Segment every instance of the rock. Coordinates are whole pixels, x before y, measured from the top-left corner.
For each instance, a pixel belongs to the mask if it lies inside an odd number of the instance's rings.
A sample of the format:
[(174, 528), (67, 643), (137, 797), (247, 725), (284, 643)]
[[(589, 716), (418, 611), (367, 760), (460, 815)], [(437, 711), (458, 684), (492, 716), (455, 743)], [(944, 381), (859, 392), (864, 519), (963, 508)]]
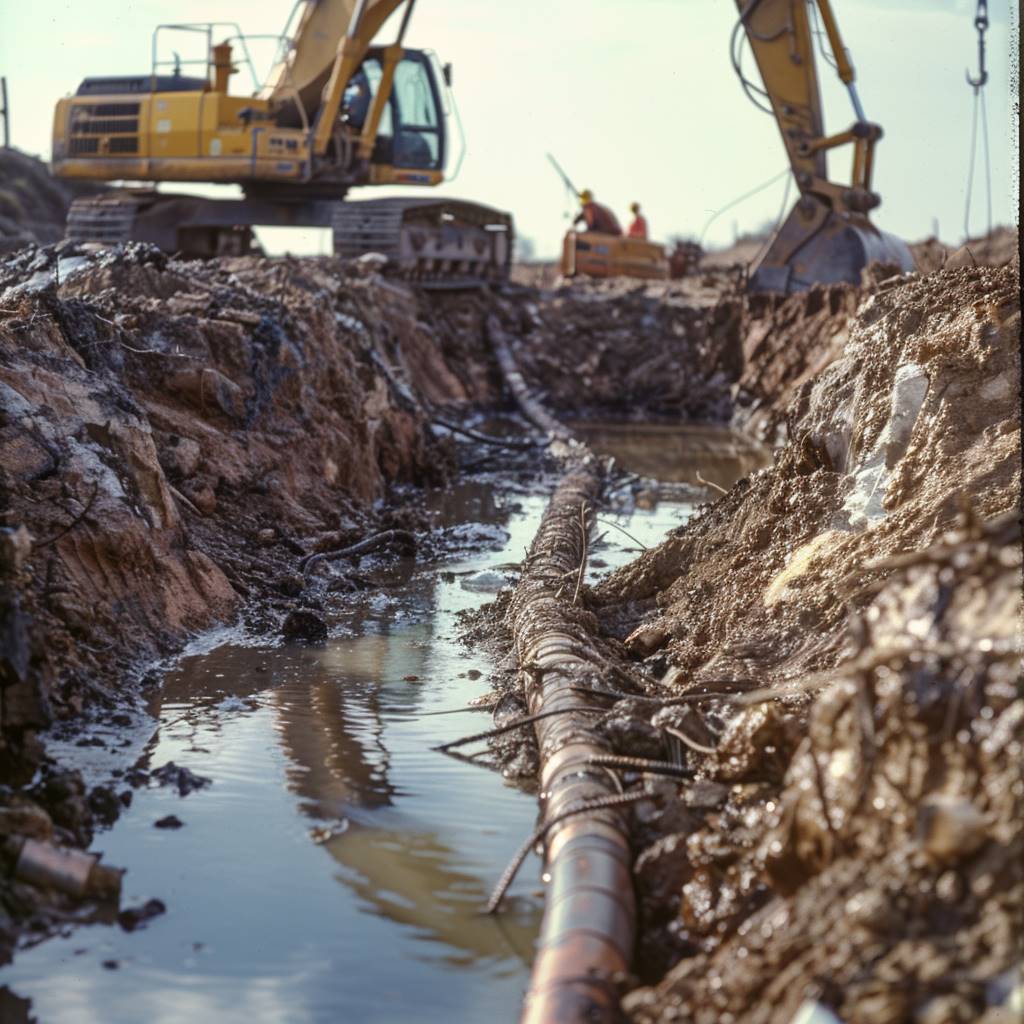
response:
[(108, 788), (104, 786), (95, 786), (89, 794), (88, 805), (98, 820), (104, 825), (110, 826), (116, 821), (120, 813), (122, 806), (121, 802), (115, 794)]
[(153, 918), (166, 912), (166, 906), (161, 900), (153, 898), (139, 907), (126, 908), (118, 914), (118, 924), (127, 932), (134, 931)]
[(258, 543), (263, 546), (268, 546), (273, 544), (277, 538), (277, 534), (275, 530), (271, 528), (265, 528), (258, 531), (256, 538)]
[(317, 614), (306, 609), (294, 609), (288, 613), (281, 626), (281, 632), (284, 637), (291, 639), (300, 639), (315, 642), (326, 640), (328, 633), (327, 623)]
[(951, 863), (964, 858), (975, 852), (987, 838), (988, 820), (973, 804), (965, 800), (948, 799), (933, 801), (922, 806), (918, 813), (917, 830), (918, 840), (925, 851), (936, 860), (943, 863)]
[(162, 829), (177, 829), (183, 827), (184, 823), (176, 815), (170, 814), (154, 822), (154, 827)]
[(159, 458), (161, 465), (168, 477), (175, 481), (183, 481), (195, 475), (199, 468), (202, 457), (202, 452), (199, 444), (194, 440), (176, 435), (171, 435), (167, 443), (160, 451)]
[(19, 571), (31, 552), (33, 538), (24, 525), (19, 525), (16, 529), (8, 527), (0, 528), (0, 574), (14, 575)]
[(186, 767), (178, 766), (171, 761), (150, 773), (150, 779), (155, 781), (161, 786), (171, 785), (177, 788), (180, 796), (184, 797), (194, 791), (210, 785), (212, 780), (196, 774)]

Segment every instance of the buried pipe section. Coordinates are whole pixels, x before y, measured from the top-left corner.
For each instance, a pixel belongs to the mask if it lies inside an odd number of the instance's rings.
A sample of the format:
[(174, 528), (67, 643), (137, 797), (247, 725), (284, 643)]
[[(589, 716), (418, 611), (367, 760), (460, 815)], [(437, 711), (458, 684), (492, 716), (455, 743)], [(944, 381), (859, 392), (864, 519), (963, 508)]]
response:
[(629, 968), (635, 936), (636, 914), (626, 817), (621, 806), (589, 807), (624, 800), (617, 775), (593, 761), (612, 753), (588, 723), (607, 706), (583, 684), (599, 660), (590, 636), (594, 618), (577, 604), (586, 566), (589, 534), (603, 481), (602, 464), (547, 409), (526, 382), (514, 359), (512, 341), (493, 314), (486, 321), (486, 331), (506, 384), (525, 417), (547, 435), (551, 453), (564, 458), (566, 470), (543, 517), (509, 607), (508, 618), (515, 640), (516, 657), (539, 747), (544, 861), (549, 885), (535, 960), (521, 1015), (522, 1024), (612, 1023), (621, 1019), (615, 978)]
[(611, 752), (589, 726), (595, 710), (604, 710), (580, 683), (594, 672), (594, 660), (587, 657), (592, 616), (576, 603), (586, 561), (588, 535), (603, 476), (599, 461), (585, 449), (578, 449), (543, 518), (508, 611), (530, 714), (564, 710), (534, 723), (541, 759), (542, 826), (552, 822), (545, 835), (545, 867), (549, 885), (536, 958), (522, 1013), (523, 1022), (609, 1022), (621, 1019), (614, 978), (629, 968), (635, 934), (635, 907), (626, 819), (620, 806), (576, 812), (591, 802), (611, 802), (622, 793), (616, 775), (592, 761)]

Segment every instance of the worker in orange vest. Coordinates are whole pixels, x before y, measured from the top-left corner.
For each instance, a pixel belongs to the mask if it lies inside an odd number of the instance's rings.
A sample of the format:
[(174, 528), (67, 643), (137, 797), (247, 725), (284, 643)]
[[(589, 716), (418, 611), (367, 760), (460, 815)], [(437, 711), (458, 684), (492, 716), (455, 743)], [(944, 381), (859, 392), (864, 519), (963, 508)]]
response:
[(621, 236), (623, 232), (619, 223), (613, 212), (607, 207), (596, 202), (592, 192), (588, 189), (584, 189), (580, 194), (581, 209), (574, 221), (574, 226), (582, 221), (586, 224), (586, 231)]
[(627, 233), (629, 237), (647, 240), (648, 236), (648, 228), (646, 220), (640, 211), (640, 204), (634, 201), (630, 206), (630, 210), (634, 216)]

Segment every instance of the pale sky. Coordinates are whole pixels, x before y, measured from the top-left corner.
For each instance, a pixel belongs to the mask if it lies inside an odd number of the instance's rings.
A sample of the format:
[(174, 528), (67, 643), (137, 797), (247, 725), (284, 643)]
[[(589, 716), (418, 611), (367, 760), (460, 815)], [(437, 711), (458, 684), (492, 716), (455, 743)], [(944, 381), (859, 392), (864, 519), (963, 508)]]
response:
[[(728, 42), (736, 16), (735, 0), (569, 0), (418, 0), (406, 45), (433, 49), (454, 67), (454, 87), (468, 143), (458, 179), (435, 189), (512, 211), (520, 235), (533, 239), (539, 256), (555, 255), (571, 204), (544, 154), (552, 150), (580, 188), (587, 187), (626, 219), (629, 201), (641, 201), (655, 237), (698, 233), (712, 213), (787, 165), (774, 121), (747, 101), (728, 63)], [(874, 183), (884, 202), (873, 218), (882, 227), (913, 241), (928, 236), (936, 219), (944, 241), (961, 239), (973, 99), (964, 72), (976, 68), (975, 0), (833, 0), (840, 27), (857, 71), (858, 87), (867, 116), (883, 125)], [(35, 0), (0, 0), (0, 74), (8, 76), (13, 144), (48, 158), (53, 104), (88, 75), (149, 72), (151, 30), (157, 23), (211, 20), (237, 21), (250, 33), (280, 33), (293, 0)], [(990, 0), (988, 111), (994, 223), (1016, 223), (1019, 174), (1012, 98), (1020, 88), (1009, 60), (1017, 18), (1016, 0)], [(708, 233), (708, 243), (729, 243), (735, 229), (752, 228), (777, 216), (785, 185), (783, 180), (720, 217)], [(852, 108), (821, 61), (830, 132), (842, 130), (852, 121)], [(986, 229), (983, 161), (979, 150), (971, 223), (972, 234)], [(325, 241), (310, 234), (278, 241), (269, 244), (316, 251)], [(833, 176), (847, 178), (850, 157), (845, 149), (833, 158)], [(355, 198), (386, 194), (384, 189), (351, 192)], [(750, 55), (744, 65), (757, 78)]]

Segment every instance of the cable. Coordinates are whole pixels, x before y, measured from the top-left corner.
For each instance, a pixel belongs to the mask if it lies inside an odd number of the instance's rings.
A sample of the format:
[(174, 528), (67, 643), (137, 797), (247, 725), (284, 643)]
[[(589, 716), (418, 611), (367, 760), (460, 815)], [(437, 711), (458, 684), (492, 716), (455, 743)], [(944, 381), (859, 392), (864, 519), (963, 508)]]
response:
[[(742, 43), (747, 40), (747, 32), (753, 34), (747, 24), (747, 20), (762, 0), (750, 0), (746, 7), (742, 10), (731, 34), (729, 47), (732, 66), (749, 100), (759, 109), (766, 113), (773, 114), (771, 106), (766, 106), (757, 99), (755, 94), (759, 95), (765, 99), (770, 99), (767, 91), (757, 86), (744, 75), (741, 62), (742, 54)], [(741, 29), (745, 31), (741, 40), (739, 34)]]
[(981, 96), (982, 134), (985, 160), (986, 176), (987, 222), (987, 232), (990, 236), (992, 230), (992, 197), (991, 172), (988, 131), (987, 124), (987, 111), (984, 91), (982, 89)]
[(772, 243), (778, 231), (784, 217), (788, 203), (790, 188), (793, 180), (790, 176), (787, 180), (781, 205), (775, 222), (767, 238), (755, 257), (750, 260), (748, 268), (753, 266), (758, 263)]
[(762, 191), (773, 184), (783, 176), (790, 173), (791, 168), (787, 167), (762, 184), (733, 200), (726, 205), (715, 211), (704, 225), (701, 232), (699, 242), (702, 246), (708, 229), (715, 220), (723, 213), (745, 200)]
[(987, 232), (991, 233), (992, 221), (991, 169), (987, 122), (987, 111), (983, 89), (978, 86), (975, 90), (971, 132), (970, 153), (966, 189), (964, 224), (964, 235), (965, 241), (971, 237), (970, 226), (970, 213), (973, 194), (975, 163), (977, 151), (977, 141), (979, 114), (982, 128), (982, 145), (985, 163), (987, 212)]

